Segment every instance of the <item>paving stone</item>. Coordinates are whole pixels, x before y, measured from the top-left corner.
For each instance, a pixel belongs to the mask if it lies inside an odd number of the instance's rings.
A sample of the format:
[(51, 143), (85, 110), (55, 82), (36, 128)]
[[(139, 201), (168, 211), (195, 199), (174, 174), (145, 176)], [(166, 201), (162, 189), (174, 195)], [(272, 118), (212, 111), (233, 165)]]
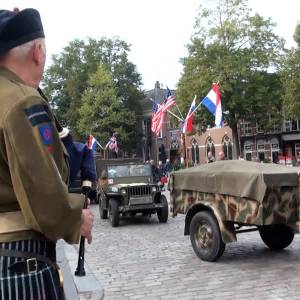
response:
[(143, 299), (147, 300), (156, 299), (164, 300), (175, 299), (211, 299), (215, 300), (222, 299), (256, 299), (260, 300), (277, 299), (288, 299), (293, 300), (300, 299), (300, 235), (296, 235), (292, 244), (285, 250), (278, 252), (271, 251), (265, 246), (257, 232), (238, 234), (238, 242), (228, 244), (222, 257), (215, 263), (203, 262), (196, 256), (192, 249), (189, 237), (183, 235), (185, 216), (181, 214), (174, 218), (170, 217), (167, 223), (163, 224), (159, 223), (156, 215), (149, 218), (141, 217), (121, 219), (120, 226), (116, 228), (112, 228), (108, 220), (100, 220), (99, 215), (98, 205), (91, 205), (96, 218), (92, 245), (87, 245), (85, 258), (95, 275), (101, 282), (105, 291), (104, 300), (125, 299)]

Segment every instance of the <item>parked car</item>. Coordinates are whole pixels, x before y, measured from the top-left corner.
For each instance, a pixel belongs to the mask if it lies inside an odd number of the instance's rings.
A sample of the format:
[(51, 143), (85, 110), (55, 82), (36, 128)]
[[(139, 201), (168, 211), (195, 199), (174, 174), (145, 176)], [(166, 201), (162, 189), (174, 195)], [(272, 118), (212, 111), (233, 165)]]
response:
[(151, 168), (150, 164), (142, 163), (135, 163), (121, 162), (115, 163), (107, 161), (104, 168), (101, 172), (98, 182), (98, 192), (99, 210), (101, 219), (109, 219), (113, 228), (119, 225), (120, 215), (133, 216), (138, 213), (141, 213), (145, 215), (157, 214), (158, 220), (163, 223), (167, 222), (169, 210), (167, 199), (161, 192), (160, 186), (153, 182)]
[(297, 168), (273, 164), (264, 164), (253, 162), (235, 160), (237, 161), (219, 161), (182, 170), (171, 173), (169, 183), (171, 211), (175, 217), (178, 213), (186, 214), (184, 234), (189, 235), (194, 251), (199, 258), (205, 261), (216, 261), (223, 254), (226, 244), (237, 240), (236, 234), (251, 231), (258, 230), (263, 241), (271, 250), (280, 250), (288, 247), (293, 240), (295, 232), (299, 232), (299, 177)]

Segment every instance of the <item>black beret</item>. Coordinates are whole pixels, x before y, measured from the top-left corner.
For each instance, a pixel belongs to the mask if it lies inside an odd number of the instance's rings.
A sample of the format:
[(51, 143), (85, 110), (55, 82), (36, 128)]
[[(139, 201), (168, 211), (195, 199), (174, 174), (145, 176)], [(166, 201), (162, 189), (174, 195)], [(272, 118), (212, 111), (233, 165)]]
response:
[(41, 20), (39, 12), (37, 10), (30, 8), (20, 11), (16, 10), (12, 11), (4, 10), (0, 10), (0, 57), (4, 54), (9, 50), (15, 47), (23, 44), (37, 38), (43, 38), (45, 37)]

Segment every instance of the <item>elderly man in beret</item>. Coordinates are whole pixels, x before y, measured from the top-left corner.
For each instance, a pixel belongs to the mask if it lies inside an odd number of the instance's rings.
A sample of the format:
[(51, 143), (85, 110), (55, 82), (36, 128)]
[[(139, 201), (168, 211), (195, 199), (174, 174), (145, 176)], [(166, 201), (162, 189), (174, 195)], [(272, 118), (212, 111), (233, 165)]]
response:
[(81, 234), (91, 242), (92, 237), (91, 233), (94, 217), (89, 209), (83, 209), (84, 197), (79, 194), (69, 194), (67, 184), (69, 171), (66, 161), (66, 151), (63, 146), (56, 128), (55, 119), (47, 102), (41, 96), (37, 90), (44, 70), (46, 55), (43, 26), (38, 11), (34, 9), (25, 9), (21, 11), (15, 9), (14, 11), (0, 10), (0, 167), (0, 300), (27, 299), (64, 299), (59, 272), (56, 263), (56, 240), (63, 239), (69, 243), (77, 243)]

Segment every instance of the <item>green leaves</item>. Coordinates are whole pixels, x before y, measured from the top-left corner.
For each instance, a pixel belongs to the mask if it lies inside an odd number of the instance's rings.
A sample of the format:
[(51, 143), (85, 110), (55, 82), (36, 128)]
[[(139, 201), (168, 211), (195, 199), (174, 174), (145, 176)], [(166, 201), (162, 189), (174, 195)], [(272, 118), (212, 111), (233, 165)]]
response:
[[(223, 111), (230, 111), (224, 116), (226, 123), (233, 127), (237, 124), (238, 119), (248, 119), (258, 122), (265, 119), (264, 113), (273, 107), (277, 108), (277, 114), (281, 113), (280, 96), (281, 87), (279, 77), (272, 74), (278, 70), (279, 55), (283, 52), (283, 41), (274, 32), (274, 25), (270, 19), (265, 19), (257, 14), (252, 14), (245, 0), (219, 0), (208, 8), (200, 10), (196, 22), (195, 33), (188, 48), (189, 52), (188, 56), (182, 60), (184, 68), (183, 74), (179, 82), (177, 92), (177, 102), (183, 111), (187, 111), (191, 101), (196, 93), (200, 100), (206, 95), (211, 88), (213, 82), (220, 81), (220, 89), (222, 96), (222, 103)], [(199, 120), (213, 126), (212, 119), (207, 117), (206, 113), (201, 111), (196, 114)]]
[(79, 110), (79, 114), (78, 131), (87, 133), (91, 132), (103, 146), (107, 143), (112, 134), (116, 132), (118, 136), (118, 140), (121, 145), (123, 150), (130, 152), (132, 145), (132, 141), (135, 131), (135, 125), (136, 121), (134, 112), (128, 110), (117, 96), (115, 85), (112, 77), (110, 73), (104, 65), (100, 65), (94, 74), (91, 75), (88, 81), (88, 86), (86, 89), (82, 98), (82, 104)]
[[(144, 97), (141, 87), (141, 77), (136, 70), (136, 66), (128, 60), (128, 52), (131, 50), (128, 44), (118, 39), (109, 39), (105, 38), (98, 40), (90, 38), (86, 41), (77, 39), (69, 43), (60, 54), (53, 56), (53, 64), (46, 70), (43, 85), (45, 88), (45, 93), (49, 96), (51, 105), (56, 111), (57, 116), (64, 126), (70, 127), (74, 136), (81, 139), (93, 130), (93, 134), (102, 138), (110, 136), (117, 128), (119, 132), (125, 132), (120, 127), (120, 122), (123, 118), (131, 124), (128, 128), (124, 125), (126, 129), (134, 131), (125, 134), (130, 139), (123, 145), (134, 145), (133, 138), (135, 134), (132, 124), (135, 120), (135, 114), (140, 111), (139, 103)], [(103, 106), (103, 110), (99, 110), (95, 105), (95, 101)], [(94, 118), (91, 125), (88, 120), (88, 114)], [(97, 117), (105, 118), (106, 121), (101, 120), (97, 120)], [(113, 120), (114, 118), (120, 121), (116, 124)], [(124, 109), (130, 114), (125, 114)], [(110, 117), (111, 121), (107, 122)], [(118, 107), (122, 107), (121, 111)]]

